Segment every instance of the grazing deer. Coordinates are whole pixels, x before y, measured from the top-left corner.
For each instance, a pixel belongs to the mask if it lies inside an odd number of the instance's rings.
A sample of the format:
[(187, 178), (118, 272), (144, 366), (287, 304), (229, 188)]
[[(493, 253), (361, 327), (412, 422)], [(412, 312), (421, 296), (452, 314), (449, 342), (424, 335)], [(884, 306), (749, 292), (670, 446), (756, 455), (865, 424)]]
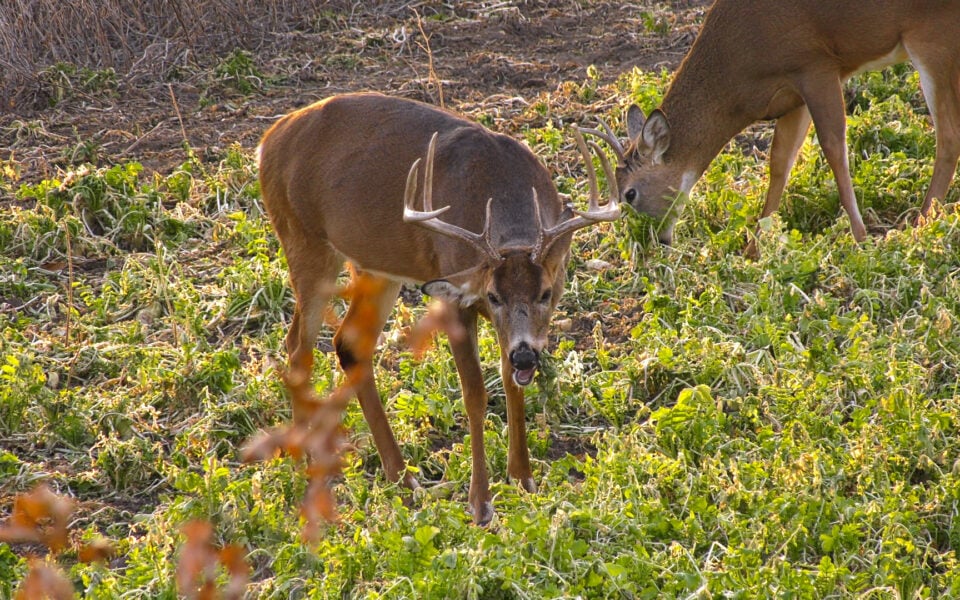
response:
[(856, 73), (910, 60), (920, 73), (920, 81), (938, 138), (934, 173), (920, 211), (925, 215), (934, 199), (943, 199), (952, 179), (960, 152), (960, 2), (953, 0), (903, 0), (841, 1), (819, 0), (717, 0), (707, 14), (700, 33), (680, 67), (661, 105), (646, 118), (635, 104), (627, 112), (628, 143), (622, 144), (604, 122), (602, 130), (587, 130), (605, 139), (620, 157), (617, 177), (623, 200), (641, 212), (663, 221), (659, 240), (670, 245), (679, 205), (710, 163), (732, 137), (757, 120), (777, 119), (770, 154), (770, 183), (760, 218), (776, 212), (789, 174), (812, 118), (821, 147), (836, 179), (841, 204), (849, 217), (854, 238), (860, 242), (867, 236), (851, 181), (846, 142), (845, 105), (841, 85)]
[[(260, 177), (263, 201), (286, 255), (297, 305), (286, 341), (292, 371), (311, 372), (313, 351), (332, 287), (345, 261), (381, 284), (356, 291), (333, 342), (343, 370), (361, 368), (365, 374), (354, 387), (389, 480), (414, 488), (419, 484), (406, 469), (373, 379), (373, 347), (361, 347), (344, 334), (357, 319), (358, 292), (376, 307), (376, 333), (386, 324), (403, 281), (423, 282), (426, 294), (450, 302), (466, 335), (449, 341), (460, 378), (469, 425), (473, 463), (468, 505), (477, 524), (487, 524), (493, 515), (485, 455), (483, 430), (487, 401), (477, 344), (478, 314), (492, 320), (501, 350), (501, 371), (506, 394), (509, 435), (508, 474), (529, 491), (535, 491), (526, 439), (523, 387), (531, 383), (547, 340), (549, 321), (563, 290), (573, 230), (619, 217), (617, 194), (602, 208), (590, 154), (578, 132), (574, 132), (587, 166), (591, 192), (589, 211), (579, 212), (563, 207), (548, 171), (531, 151), (515, 140), (445, 111), (419, 102), (366, 93), (331, 97), (283, 117), (265, 133), (260, 148)], [(416, 208), (418, 187), (422, 187), (422, 211)], [(609, 179), (613, 181), (611, 165), (601, 158)], [(422, 185), (419, 165), (424, 155)]]

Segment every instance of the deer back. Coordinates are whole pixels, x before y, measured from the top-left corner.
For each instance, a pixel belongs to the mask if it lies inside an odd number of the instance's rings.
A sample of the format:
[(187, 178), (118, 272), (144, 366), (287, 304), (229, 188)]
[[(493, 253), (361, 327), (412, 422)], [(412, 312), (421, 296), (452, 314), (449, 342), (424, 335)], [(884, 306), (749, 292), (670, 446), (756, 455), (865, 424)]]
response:
[(472, 246), (403, 221), (405, 183), (412, 164), (425, 155), (432, 134), (438, 131), (433, 186), (437, 207), (449, 206), (442, 219), (469, 231), (479, 231), (484, 225), (487, 200), (492, 199), (491, 240), (496, 247), (530, 246), (535, 242), (536, 224), (531, 191), (536, 188), (543, 220), (548, 225), (559, 220), (563, 208), (547, 170), (527, 148), (511, 138), (493, 132), (449, 112), (422, 103), (375, 94), (351, 94), (329, 98), (283, 117), (265, 134), (261, 147), (261, 184), (271, 217), (301, 231), (310, 244), (327, 244), (362, 268), (401, 279), (427, 281), (465, 270), (485, 260)]

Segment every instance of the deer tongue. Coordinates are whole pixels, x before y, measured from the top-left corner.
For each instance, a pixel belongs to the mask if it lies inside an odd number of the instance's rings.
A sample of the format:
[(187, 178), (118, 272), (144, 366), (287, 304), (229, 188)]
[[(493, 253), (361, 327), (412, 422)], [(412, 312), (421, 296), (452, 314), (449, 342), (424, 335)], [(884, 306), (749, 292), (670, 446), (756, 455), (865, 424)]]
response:
[(513, 369), (512, 378), (515, 384), (519, 386), (524, 387), (528, 385), (532, 382), (536, 369), (535, 367), (523, 370)]

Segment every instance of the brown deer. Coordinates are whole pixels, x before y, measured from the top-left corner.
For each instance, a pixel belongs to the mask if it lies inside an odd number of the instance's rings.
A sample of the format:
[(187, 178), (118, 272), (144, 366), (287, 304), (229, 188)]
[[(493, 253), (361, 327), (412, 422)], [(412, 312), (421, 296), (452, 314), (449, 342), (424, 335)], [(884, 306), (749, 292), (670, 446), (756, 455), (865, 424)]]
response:
[[(468, 503), (475, 523), (486, 524), (493, 516), (483, 436), (487, 399), (477, 345), (478, 315), (492, 320), (501, 350), (501, 373), (506, 394), (509, 437), (508, 474), (530, 492), (535, 490), (526, 439), (523, 388), (532, 382), (547, 340), (549, 321), (563, 290), (573, 230), (619, 217), (618, 195), (601, 207), (592, 159), (579, 132), (573, 132), (586, 162), (591, 192), (589, 211), (579, 213), (563, 206), (547, 169), (525, 145), (446, 111), (418, 102), (369, 93), (334, 96), (284, 116), (265, 133), (260, 148), (260, 176), (263, 202), (286, 255), (297, 305), (286, 341), (291, 370), (310, 373), (313, 351), (334, 282), (346, 261), (381, 284), (362, 288), (366, 305), (379, 306), (375, 330), (383, 330), (403, 282), (422, 282), (426, 294), (450, 302), (466, 335), (449, 341), (460, 378), (470, 431), (473, 466)], [(355, 309), (359, 300), (355, 295), (333, 340), (343, 370), (360, 368), (366, 375), (353, 384), (389, 480), (414, 488), (420, 486), (405, 466), (373, 379), (373, 347), (363, 347), (344, 334), (358, 318)], [(614, 181), (611, 166), (600, 158), (609, 180)], [(421, 211), (416, 208), (418, 187), (423, 190)]]
[(841, 1), (819, 0), (716, 0), (707, 14), (699, 35), (677, 72), (660, 108), (645, 119), (638, 106), (630, 106), (627, 115), (628, 143), (622, 144), (604, 122), (602, 130), (586, 129), (606, 140), (619, 156), (617, 177), (623, 200), (641, 212), (661, 220), (660, 241), (670, 245), (675, 221), (684, 198), (725, 144), (748, 125), (758, 120), (777, 119), (770, 153), (770, 183), (760, 218), (777, 211), (785, 185), (812, 118), (821, 147), (836, 179), (841, 204), (848, 214), (854, 239), (862, 242), (866, 234), (849, 173), (843, 83), (855, 74), (909, 60), (920, 73), (920, 81), (938, 138), (933, 177), (919, 212), (926, 215), (934, 199), (943, 199), (955, 172), (960, 151), (960, 2), (949, 0), (873, 0)]

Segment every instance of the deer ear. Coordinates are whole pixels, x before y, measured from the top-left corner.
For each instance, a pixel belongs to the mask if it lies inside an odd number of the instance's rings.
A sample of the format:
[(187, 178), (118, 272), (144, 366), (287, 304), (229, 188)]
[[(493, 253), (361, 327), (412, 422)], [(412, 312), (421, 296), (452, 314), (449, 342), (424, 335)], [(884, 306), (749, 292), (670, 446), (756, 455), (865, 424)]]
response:
[(650, 115), (643, 127), (641, 133), (644, 144), (650, 149), (652, 160), (656, 163), (661, 162), (662, 156), (669, 146), (671, 140), (669, 123), (664, 113), (660, 109), (655, 109)]
[(635, 142), (641, 134), (645, 122), (645, 118), (643, 112), (638, 105), (633, 104), (628, 108), (626, 117), (629, 142)]
[(466, 284), (461, 287), (454, 284), (447, 280), (439, 279), (424, 283), (421, 288), (424, 293), (434, 298), (446, 301), (464, 307), (470, 306), (477, 301), (478, 296), (470, 290)]

